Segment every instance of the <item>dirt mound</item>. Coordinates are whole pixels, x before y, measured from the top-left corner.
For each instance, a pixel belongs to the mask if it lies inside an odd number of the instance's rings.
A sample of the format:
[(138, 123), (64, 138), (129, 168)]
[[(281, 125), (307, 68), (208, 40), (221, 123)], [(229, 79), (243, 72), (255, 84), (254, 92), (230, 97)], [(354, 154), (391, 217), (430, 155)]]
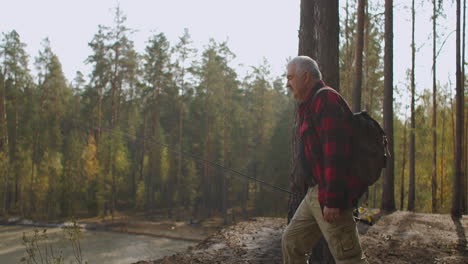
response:
[(361, 237), (361, 242), (367, 256), (371, 263), (448, 263), (468, 263), (467, 233), (468, 229), (468, 217), (466, 216), (459, 220), (454, 220), (448, 215), (415, 213), (398, 211), (383, 217)]
[[(391, 264), (408, 263), (424, 264), (431, 263), (462, 264), (468, 262), (468, 252), (466, 235), (468, 230), (468, 216), (463, 217), (460, 221), (454, 221), (447, 215), (408, 213), (410, 212), (397, 212), (381, 217), (375, 225), (367, 229), (365, 234), (361, 234), (361, 242), (369, 263), (387, 263)], [(281, 244), (281, 235), (286, 224), (285, 219), (277, 218), (255, 218), (226, 228), (201, 242), (196, 246), (185, 251), (153, 262), (139, 262), (139, 264), (150, 263), (166, 264), (197, 263), (224, 263), (228, 264), (241, 263), (261, 264), (266, 263), (282, 263)]]

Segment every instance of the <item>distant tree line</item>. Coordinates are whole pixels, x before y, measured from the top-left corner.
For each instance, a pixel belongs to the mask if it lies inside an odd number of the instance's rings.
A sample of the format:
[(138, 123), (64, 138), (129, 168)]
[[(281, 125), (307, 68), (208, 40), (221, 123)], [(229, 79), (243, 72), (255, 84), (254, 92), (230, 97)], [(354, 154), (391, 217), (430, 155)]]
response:
[[(201, 160), (214, 162), (283, 188), (288, 188), (291, 153), (291, 137), (294, 120), (294, 104), (287, 91), (282, 76), (272, 76), (267, 61), (252, 67), (244, 77), (240, 78), (231, 62), (235, 56), (226, 43), (212, 40), (199, 52), (194, 47), (187, 29), (176, 43), (171, 45), (163, 32), (150, 36), (142, 53), (136, 52), (132, 38), (133, 30), (126, 26), (126, 18), (121, 9), (116, 7), (113, 26), (100, 26), (89, 44), (92, 52), (85, 61), (92, 69), (88, 76), (78, 71), (73, 81), (66, 81), (59, 58), (52, 50), (50, 41), (45, 39), (41, 50), (32, 63), (16, 30), (2, 33), (0, 44), (0, 210), (2, 216), (15, 214), (27, 217), (54, 219), (59, 217), (113, 215), (118, 211), (132, 211), (154, 216), (198, 219), (215, 216), (234, 217), (238, 215), (285, 215), (288, 196), (252, 181), (248, 181)], [(451, 87), (442, 86), (437, 89), (437, 108), (432, 109), (430, 90), (421, 93), (413, 116), (418, 122), (416, 128), (408, 130), (404, 106), (397, 105), (394, 117), (395, 186), (406, 186), (406, 134), (415, 133), (416, 181), (415, 211), (431, 211), (433, 170), (432, 131), (437, 134), (437, 173), (438, 187), (435, 193), (438, 199), (437, 212), (449, 212), (454, 174), (455, 105)], [(382, 39), (384, 35), (383, 23), (377, 9), (366, 4), (362, 24), (362, 47), (357, 48), (357, 7), (351, 3), (346, 5), (340, 23), (339, 86), (343, 95), (352, 103), (355, 69), (355, 52), (362, 52), (361, 105), (378, 120), (383, 120), (384, 74)], [(378, 182), (369, 192), (369, 206), (379, 207), (382, 199), (382, 183)], [(408, 197), (406, 188), (396, 188), (395, 194), (401, 204)], [(437, 127), (431, 130), (432, 110), (437, 113)], [(196, 158), (180, 156), (181, 152), (193, 154)], [(35, 77), (31, 72), (31, 64), (36, 68)]]

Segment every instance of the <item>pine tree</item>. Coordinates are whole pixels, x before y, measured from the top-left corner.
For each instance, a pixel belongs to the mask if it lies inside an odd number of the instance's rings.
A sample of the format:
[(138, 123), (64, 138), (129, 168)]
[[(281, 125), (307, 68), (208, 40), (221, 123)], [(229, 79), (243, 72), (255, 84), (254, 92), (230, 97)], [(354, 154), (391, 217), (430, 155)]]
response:
[[(190, 61), (194, 56), (196, 49), (192, 47), (192, 43), (188, 29), (184, 29), (183, 35), (179, 38), (179, 42), (174, 49), (174, 53), (176, 54), (175, 71), (176, 84), (178, 88), (178, 118), (179, 122), (178, 127), (178, 141), (177, 143), (179, 152), (182, 152), (183, 148), (183, 139), (184, 135), (183, 132), (184, 122), (185, 102), (188, 88), (189, 84), (187, 78), (191, 65)], [(177, 161), (177, 170), (175, 182), (181, 182), (182, 172), (183, 157), (179, 154)]]
[(432, 115), (432, 144), (433, 148), (432, 171), (432, 211), (434, 214), (437, 210), (437, 132), (436, 134), (437, 126), (437, 108), (436, 99), (437, 95), (436, 72), (436, 62), (437, 64), (436, 45), (437, 34), (436, 27), (437, 23), (438, 11), (436, 10), (440, 10), (442, 5), (442, 0), (432, 0), (433, 8), (432, 20), (433, 24), (433, 62), (432, 71), (433, 77), (432, 106), (433, 110)]
[[(37, 179), (38, 187), (37, 194), (40, 209), (50, 217), (53, 218), (57, 216), (59, 212), (59, 208), (55, 202), (58, 197), (58, 188), (59, 176), (62, 172), (63, 160), (62, 151), (63, 139), (61, 123), (63, 119), (65, 111), (65, 96), (69, 88), (63, 73), (61, 64), (51, 48), (49, 40), (45, 39), (43, 43), (43, 48), (36, 59), (36, 64), (39, 74), (39, 86), (40, 108), (37, 117), (35, 143), (36, 147), (33, 153), (38, 172)], [(34, 174), (31, 179), (34, 183)]]
[(410, 154), (409, 161), (409, 167), (410, 171), (409, 180), (408, 203), (408, 210), (412, 212), (415, 208), (415, 190), (416, 186), (415, 177), (416, 179), (415, 170), (415, 150), (416, 152), (415, 143), (415, 126), (416, 128), (415, 119), (415, 58), (415, 39), (414, 35), (415, 29), (415, 2), (416, 1), (412, 0), (412, 6), (411, 10), (412, 14), (412, 42), (411, 46), (412, 54), (411, 82), (411, 113), (410, 142), (410, 146), (409, 150)]
[(456, 0), (457, 7), (456, 14), (457, 23), (456, 32), (456, 120), (455, 153), (455, 167), (453, 185), (453, 191), (451, 213), (452, 217), (459, 219), (463, 213), (462, 202), (462, 164), (463, 142), (462, 138), (463, 136), (463, 126), (464, 92), (464, 88), (462, 83), (461, 68), (461, 33), (460, 24), (461, 19), (460, 15), (461, 11), (461, 4), (460, 0)]
[(355, 56), (354, 79), (353, 95), (352, 106), (352, 112), (360, 112), (361, 108), (361, 102), (362, 80), (362, 74), (363, 68), (362, 64), (363, 60), (364, 36), (364, 21), (366, 1), (364, 0), (358, 0), (357, 25), (357, 39)]
[(147, 107), (144, 111), (148, 112), (149, 127), (151, 143), (149, 143), (150, 148), (149, 153), (150, 163), (150, 167), (145, 179), (145, 206), (148, 213), (153, 213), (156, 203), (155, 197), (157, 178), (161, 178), (161, 160), (162, 150), (159, 144), (162, 140), (161, 135), (160, 121), (161, 109), (161, 98), (164, 87), (165, 89), (172, 78), (168, 75), (170, 72), (170, 48), (169, 43), (163, 33), (160, 33), (151, 37), (145, 50), (143, 62), (144, 66), (143, 70), (144, 76), (145, 87), (143, 95), (146, 99)]
[[(98, 33), (95, 34), (92, 41), (88, 45), (90, 46), (94, 53), (87, 58), (86, 63), (88, 64), (92, 64), (93, 68), (91, 75), (90, 84), (84, 94), (84, 97), (88, 98), (85, 102), (90, 109), (86, 111), (93, 116), (92, 127), (95, 132), (95, 139), (98, 152), (101, 139), (101, 134), (103, 114), (103, 100), (104, 92), (109, 82), (109, 76), (108, 72), (110, 63), (107, 56), (106, 37), (104, 32), (108, 29), (103, 26), (99, 26)], [(97, 109), (93, 108), (97, 105)]]
[(387, 161), (383, 183), (382, 208), (387, 211), (391, 212), (395, 210), (394, 187), (394, 142), (393, 131), (394, 133), (393, 124), (394, 120), (393, 105), (393, 0), (385, 0), (385, 53), (384, 57), (385, 69), (385, 77), (384, 84), (385, 88), (384, 103), (384, 129), (387, 137), (388, 143), (389, 156), (387, 157)]
[[(20, 145), (23, 143), (22, 136), (23, 131), (21, 130), (20, 125), (22, 117), (21, 113), (23, 109), (20, 107), (24, 105), (23, 99), (23, 95), (25, 87), (31, 84), (31, 78), (28, 67), (28, 56), (25, 50), (26, 45), (21, 42), (19, 34), (14, 30), (8, 33), (3, 33), (2, 43), (0, 45), (0, 56), (2, 59), (2, 66), (1, 66), (3, 78), (2, 84), (3, 88), (1, 100), (3, 105), (1, 113), (2, 117), (2, 132), (4, 137), (2, 146), (6, 148), (3, 150), (5, 166), (3, 166), (5, 178), (8, 182), (10, 177), (10, 168), (14, 178), (14, 189), (10, 188), (10, 184), (4, 185), (8, 190), (5, 194), (5, 199), (7, 210), (10, 206), (10, 204), (17, 205), (19, 197), (19, 183), (20, 179), (19, 168), (22, 164), (18, 157)], [(7, 98), (10, 98), (10, 104), (7, 104)], [(13, 115), (7, 115), (8, 112)]]

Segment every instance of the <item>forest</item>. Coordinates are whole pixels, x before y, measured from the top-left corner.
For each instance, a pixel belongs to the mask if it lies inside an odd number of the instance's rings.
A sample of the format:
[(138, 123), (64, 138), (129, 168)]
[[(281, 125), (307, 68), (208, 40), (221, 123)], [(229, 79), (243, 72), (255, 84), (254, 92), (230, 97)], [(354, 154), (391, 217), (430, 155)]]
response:
[[(285, 76), (272, 76), (268, 60), (252, 67), (242, 79), (231, 63), (236, 55), (230, 50), (228, 42), (211, 39), (202, 51), (195, 49), (188, 29), (182, 30), (178, 42), (171, 44), (163, 31), (148, 36), (144, 52), (137, 52), (132, 38), (133, 30), (127, 26), (124, 9), (115, 7), (113, 25), (99, 25), (93, 38), (86, 44), (93, 50), (84, 63), (93, 69), (89, 74), (77, 71), (74, 80), (67, 80), (49, 39), (45, 37), (39, 54), (27, 54), (22, 37), (13, 29), (0, 35), (0, 214), (47, 220), (75, 217), (109, 216), (122, 212), (181, 219), (202, 219), (219, 216), (227, 222), (236, 217), (257, 216), (285, 216), (288, 205), (289, 194), (244, 177), (232, 170), (283, 189), (288, 190), (291, 162), (295, 103), (285, 86)], [(459, 205), (462, 213), (468, 213), (467, 178), (468, 121), (466, 109), (461, 108), (465, 117), (463, 121), (461, 173), (459, 181), (455, 183), (457, 112), (455, 85), (445, 80), (437, 80), (434, 72), (432, 87), (416, 87), (415, 78), (430, 78), (414, 75), (415, 59), (429, 54), (418, 54), (414, 37), (414, 13), (418, 11), (412, 2), (413, 25), (412, 52), (412, 66), (408, 65), (408, 77), (405, 85), (393, 85), (390, 101), (393, 105), (392, 166), (393, 181), (390, 186), (384, 183), (385, 176), (370, 188), (367, 207), (383, 208), (385, 190), (393, 197), (395, 209), (419, 212), (446, 213), (451, 212), (454, 188), (462, 194)], [(355, 110), (366, 109), (379, 123), (384, 124), (385, 87), (384, 82), (384, 39), (385, 33), (383, 9), (375, 0), (364, 5), (359, 1), (347, 1), (339, 17), (339, 86), (332, 83)], [(437, 71), (437, 51), (454, 48), (438, 36), (437, 18), (446, 17), (440, 1), (424, 1), (433, 6), (433, 14), (429, 22), (433, 27), (430, 44), (433, 48), (433, 72)], [(464, 53), (465, 48), (463, 19), (462, 85), (466, 85)], [(408, 103), (396, 103), (393, 98), (408, 97)], [(357, 73), (360, 77), (360, 92), (355, 94)], [(466, 91), (462, 90), (462, 103), (467, 104)], [(394, 67), (402, 67), (395, 60)]]

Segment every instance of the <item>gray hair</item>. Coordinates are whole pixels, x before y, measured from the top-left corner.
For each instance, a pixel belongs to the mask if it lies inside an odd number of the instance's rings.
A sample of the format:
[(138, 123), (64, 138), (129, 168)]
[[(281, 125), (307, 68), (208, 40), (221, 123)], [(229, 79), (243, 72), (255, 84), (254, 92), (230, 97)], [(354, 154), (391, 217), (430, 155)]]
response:
[(322, 75), (319, 69), (317, 62), (311, 58), (307, 56), (298, 56), (294, 58), (288, 63), (288, 67), (290, 65), (295, 65), (296, 67), (295, 69), (297, 74), (302, 74), (306, 72), (310, 72), (311, 73), (311, 77), (316, 80), (320, 80), (322, 79)]

